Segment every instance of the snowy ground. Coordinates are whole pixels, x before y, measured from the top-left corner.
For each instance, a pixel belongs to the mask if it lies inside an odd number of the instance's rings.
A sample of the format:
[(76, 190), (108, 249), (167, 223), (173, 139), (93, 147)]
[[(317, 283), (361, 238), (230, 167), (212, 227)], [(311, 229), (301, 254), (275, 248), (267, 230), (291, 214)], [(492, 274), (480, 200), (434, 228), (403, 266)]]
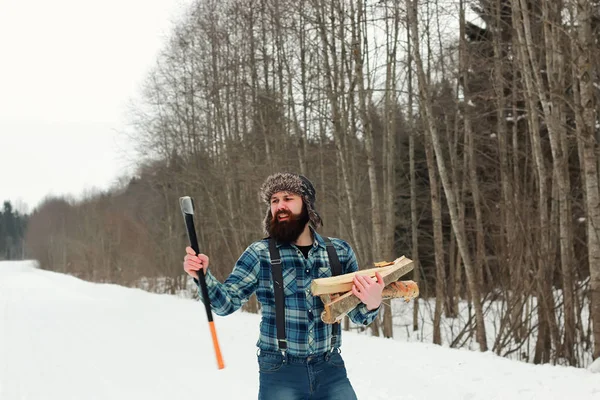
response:
[[(35, 269), (30, 262), (0, 262), (0, 400), (71, 399), (173, 399), (194, 398), (255, 399), (259, 387), (255, 351), (259, 320), (259, 316), (239, 312), (226, 318), (214, 317), (226, 365), (224, 370), (217, 370), (203, 306), (195, 301), (111, 285), (92, 284), (69, 276)], [(540, 366), (512, 361), (487, 353), (450, 349), (423, 343), (411, 343), (377, 338), (345, 332), (343, 350), (350, 378), (360, 399), (596, 399), (600, 399), (600, 376), (584, 369), (552, 366)]]

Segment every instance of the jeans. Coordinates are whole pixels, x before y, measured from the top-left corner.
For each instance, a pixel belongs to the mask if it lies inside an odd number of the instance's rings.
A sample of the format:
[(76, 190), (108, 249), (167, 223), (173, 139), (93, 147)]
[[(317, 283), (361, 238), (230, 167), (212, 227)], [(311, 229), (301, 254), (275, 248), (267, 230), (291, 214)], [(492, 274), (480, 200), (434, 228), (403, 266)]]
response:
[(303, 358), (288, 355), (284, 356), (278, 352), (271, 352), (261, 351), (258, 356), (259, 372), (259, 400), (357, 400), (356, 395), (348, 379), (344, 362), (338, 349), (325, 354)]

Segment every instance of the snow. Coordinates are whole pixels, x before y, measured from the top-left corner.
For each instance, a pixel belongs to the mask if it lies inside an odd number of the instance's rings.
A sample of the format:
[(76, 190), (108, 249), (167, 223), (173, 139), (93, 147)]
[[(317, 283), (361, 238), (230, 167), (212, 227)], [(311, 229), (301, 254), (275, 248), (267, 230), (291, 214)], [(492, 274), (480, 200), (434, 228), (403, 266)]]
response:
[[(258, 333), (259, 315), (238, 312), (228, 317), (214, 317), (226, 366), (222, 371), (217, 369), (203, 306), (196, 301), (168, 295), (159, 295), (115, 285), (89, 283), (70, 276), (36, 269), (32, 261), (0, 263), (0, 400), (29, 399), (170, 399), (190, 398), (255, 399), (259, 388), (255, 345)], [(600, 379), (591, 369), (600, 369), (596, 362), (587, 369), (546, 365), (542, 366), (513, 361), (488, 353), (446, 348), (429, 344), (377, 338), (351, 332), (344, 332), (343, 354), (351, 381), (360, 399), (600, 399)]]
[(597, 358), (588, 368), (588, 370), (594, 373), (600, 373), (600, 358)]

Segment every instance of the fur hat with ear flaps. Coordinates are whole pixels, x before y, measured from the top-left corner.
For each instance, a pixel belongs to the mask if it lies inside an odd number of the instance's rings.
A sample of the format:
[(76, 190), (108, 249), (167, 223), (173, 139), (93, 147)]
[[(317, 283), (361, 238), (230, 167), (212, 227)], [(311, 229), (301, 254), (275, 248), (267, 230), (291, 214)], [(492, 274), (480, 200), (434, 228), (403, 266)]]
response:
[(261, 187), (260, 192), (263, 201), (269, 205), (263, 224), (264, 231), (268, 236), (268, 229), (271, 217), (270, 206), (271, 195), (280, 192), (290, 192), (301, 196), (305, 205), (306, 205), (310, 224), (315, 229), (323, 225), (321, 218), (315, 209), (316, 191), (312, 183), (305, 177), (301, 175), (289, 173), (278, 173), (269, 176), (265, 181)]

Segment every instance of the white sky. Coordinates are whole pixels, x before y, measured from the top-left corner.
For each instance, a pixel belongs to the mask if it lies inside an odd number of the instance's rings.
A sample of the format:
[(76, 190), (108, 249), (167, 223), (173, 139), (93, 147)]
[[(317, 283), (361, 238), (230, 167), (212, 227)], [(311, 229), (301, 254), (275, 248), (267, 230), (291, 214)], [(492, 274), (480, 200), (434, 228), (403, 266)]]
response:
[(105, 189), (120, 176), (130, 171), (134, 157), (132, 146), (122, 132), (127, 131), (127, 103), (139, 94), (141, 85), (171, 29), (172, 23), (191, 0), (107, 0), (94, 2), (77, 0), (0, 0), (0, 201), (9, 200), (16, 204), (25, 203), (31, 212), (47, 194), (66, 194), (79, 198), (84, 192), (94, 188)]
[[(69, 399), (103, 400), (215, 399), (256, 399), (258, 391), (258, 370), (256, 348), (260, 319), (258, 315), (238, 312), (226, 317), (214, 317), (226, 369), (217, 369), (204, 307), (201, 303), (168, 295), (158, 295), (114, 285), (93, 284), (66, 275), (34, 269), (26, 262), (0, 262), (0, 399), (56, 400)], [(408, 329), (400, 325), (402, 318), (395, 318), (395, 340), (378, 338), (352, 332), (343, 332), (342, 352), (351, 381), (359, 399), (378, 400), (442, 399), (447, 400), (563, 400), (567, 399), (596, 400), (600, 398), (600, 375), (588, 369), (528, 364), (499, 357), (490, 352), (451, 349), (427, 343), (407, 341), (403, 335)], [(411, 305), (395, 299), (397, 311), (412, 314)]]

